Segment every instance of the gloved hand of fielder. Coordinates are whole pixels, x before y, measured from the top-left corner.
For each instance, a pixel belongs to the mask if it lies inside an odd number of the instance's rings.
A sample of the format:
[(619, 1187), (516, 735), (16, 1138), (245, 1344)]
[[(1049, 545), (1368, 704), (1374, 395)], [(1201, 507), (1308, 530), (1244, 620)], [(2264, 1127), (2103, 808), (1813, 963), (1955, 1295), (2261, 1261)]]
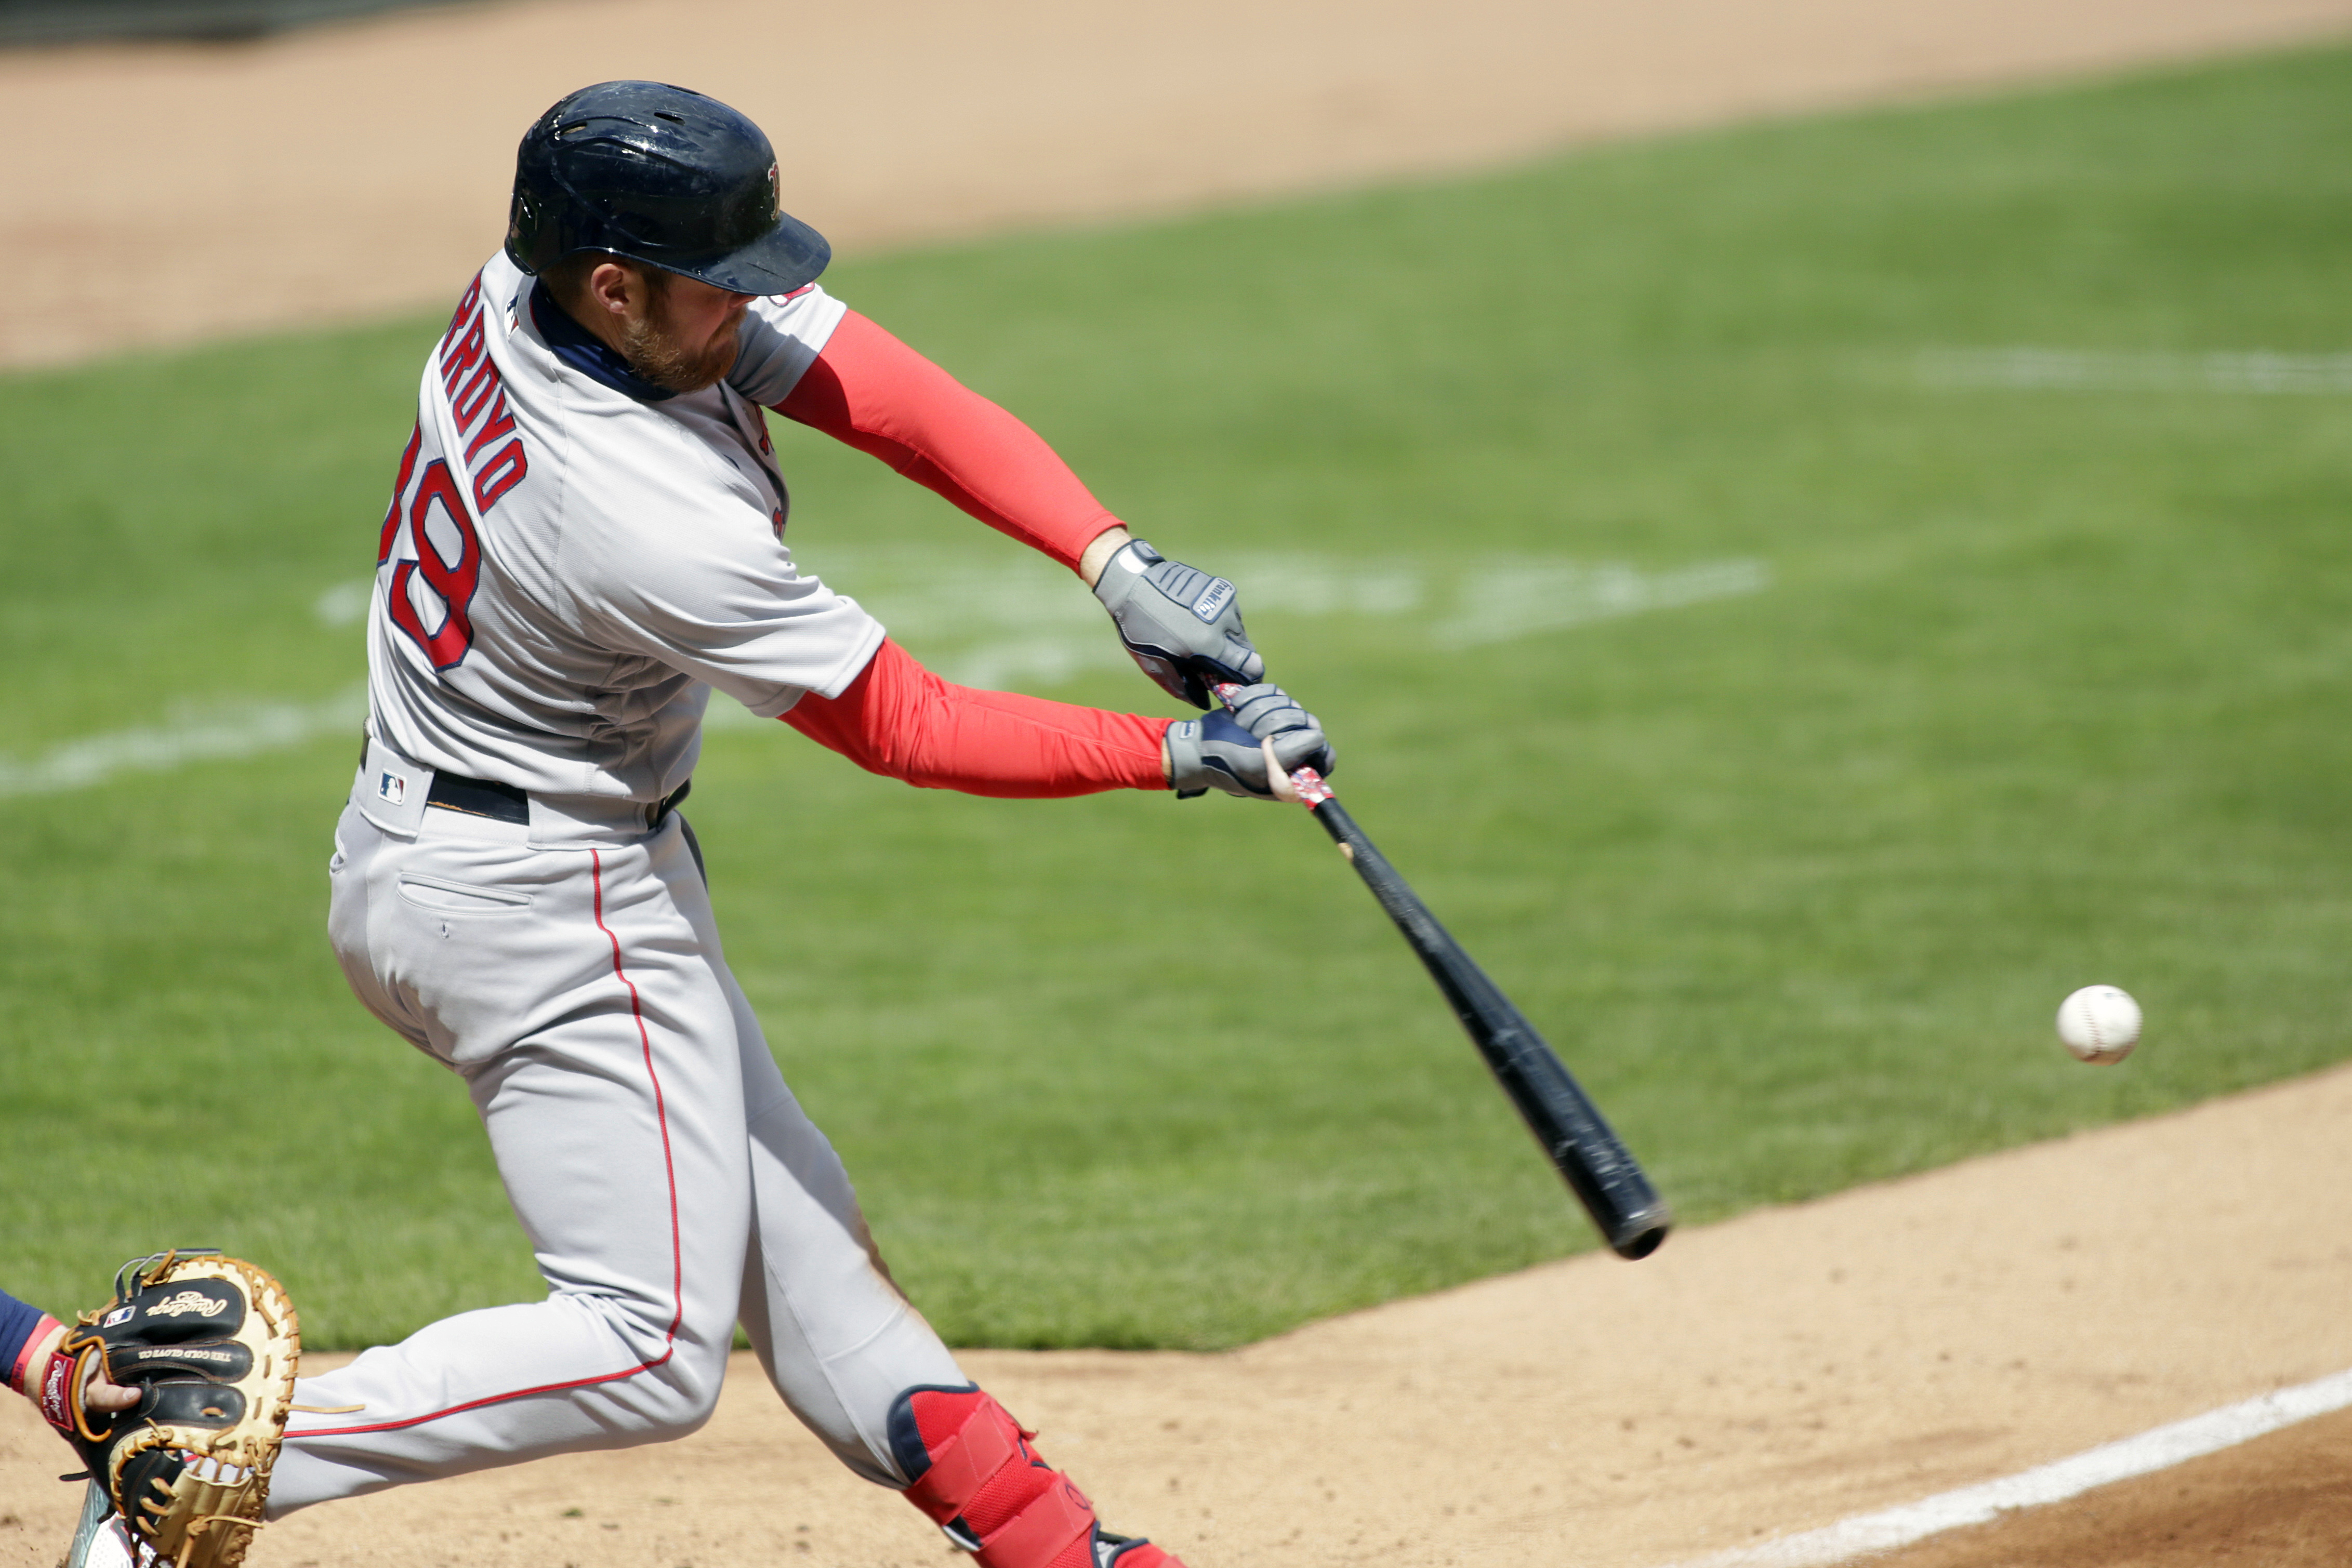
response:
[[(298, 1317), (277, 1281), (251, 1264), (209, 1252), (174, 1252), (128, 1262), (117, 1276), (114, 1300), (68, 1327), (42, 1379), (37, 1403), (79, 1454), (142, 1552), (179, 1568), (232, 1568), (242, 1562), (263, 1515), (269, 1478), (290, 1410), (299, 1351)], [(89, 1406), (82, 1394), (99, 1375), (140, 1394), (136, 1406), (108, 1412)]]
[(1178, 722), (1166, 732), (1171, 783), (1181, 800), (1193, 798), (1214, 787), (1231, 794), (1263, 800), (1276, 798), (1268, 773), (1265, 743), (1270, 741), (1276, 763), (1285, 774), (1305, 766), (1328, 776), (1336, 767), (1335, 752), (1316, 718), (1277, 685), (1255, 684), (1228, 693), (1227, 705), (1198, 719)]
[(1265, 664), (1244, 632), (1233, 583), (1161, 557), (1148, 542), (1130, 539), (1111, 557), (1095, 584), (1094, 592), (1109, 612), (1124, 645), (1143, 671), (1171, 695), (1202, 709), (1211, 707), (1211, 688), (1218, 683), (1251, 684), (1263, 679)]

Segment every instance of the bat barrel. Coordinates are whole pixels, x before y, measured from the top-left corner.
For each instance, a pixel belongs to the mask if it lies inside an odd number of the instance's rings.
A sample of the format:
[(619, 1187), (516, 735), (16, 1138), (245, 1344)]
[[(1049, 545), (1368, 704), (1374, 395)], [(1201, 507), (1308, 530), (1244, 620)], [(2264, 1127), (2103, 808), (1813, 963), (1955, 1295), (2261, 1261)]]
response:
[(1509, 1067), (1496, 1066), (1496, 1074), (1553, 1164), (1584, 1204), (1613, 1251), (1632, 1260), (1645, 1257), (1663, 1242), (1672, 1224), (1673, 1215), (1586, 1094), (1541, 1040), (1524, 1035), (1505, 1035), (1487, 1051), (1490, 1064), (1505, 1055), (1510, 1058)]
[(1585, 1207), (1612, 1250), (1630, 1260), (1646, 1257), (1663, 1242), (1673, 1223), (1672, 1212), (1592, 1102), (1535, 1028), (1448, 933), (1328, 791), (1312, 804), (1314, 813), (1423, 963), (1492, 1072), (1553, 1165)]

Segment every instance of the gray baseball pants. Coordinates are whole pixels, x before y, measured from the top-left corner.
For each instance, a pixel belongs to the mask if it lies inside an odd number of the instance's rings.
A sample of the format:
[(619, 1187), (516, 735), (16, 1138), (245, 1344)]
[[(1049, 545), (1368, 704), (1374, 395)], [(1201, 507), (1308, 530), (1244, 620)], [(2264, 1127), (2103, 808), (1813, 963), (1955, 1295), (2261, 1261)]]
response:
[[(650, 831), (625, 802), (532, 800), (528, 826), (424, 805), (430, 773), (375, 746), (337, 827), (329, 933), (354, 991), (379, 1019), (466, 1082), (550, 1293), (544, 1301), (464, 1312), (298, 1385), (296, 1414), (272, 1480), (272, 1517), (324, 1500), (572, 1450), (620, 1447), (684, 1436), (709, 1417), (739, 1320), (783, 1400), (853, 1470), (884, 1485), (906, 1485), (886, 1438), (887, 1411), (908, 1386), (967, 1383), (946, 1347), (892, 1285), (873, 1247), (842, 1163), (790, 1092), (728, 967), (682, 818)], [(405, 765), (401, 800), (388, 799), (383, 772)]]

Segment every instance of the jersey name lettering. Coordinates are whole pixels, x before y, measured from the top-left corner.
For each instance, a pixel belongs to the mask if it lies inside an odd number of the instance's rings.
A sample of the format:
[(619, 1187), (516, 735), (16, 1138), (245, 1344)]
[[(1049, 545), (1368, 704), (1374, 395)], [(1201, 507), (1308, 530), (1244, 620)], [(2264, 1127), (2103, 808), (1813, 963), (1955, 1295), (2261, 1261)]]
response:
[(528, 462), (520, 437), (515, 436), (478, 464), (478, 455), (501, 435), (511, 435), (516, 424), (508, 408), (502, 379), (487, 346), (488, 321), (480, 302), (480, 279), (478, 274), (460, 304), (461, 332), (456, 320), (442, 342), (440, 372), (460, 436), (472, 435), (464, 460), (471, 472), (476, 506), (485, 514), (527, 473)]
[[(458, 437), (466, 440), (461, 470), (471, 482), (462, 486), (446, 456), (436, 456), (418, 468), (425, 439), (422, 421), (413, 433), (402, 457), (394, 497), (380, 534), (378, 565), (393, 560), (404, 522), (413, 557), (399, 561), (387, 591), (392, 622), (424, 651), (436, 671), (451, 669), (465, 658), (474, 636), (467, 611), (482, 572), (478, 520), (528, 474), (528, 458), (499, 371), (488, 347), (478, 274), (466, 291), (437, 350), (437, 368)], [(440, 615), (431, 618), (417, 603), (418, 580), (440, 603)]]

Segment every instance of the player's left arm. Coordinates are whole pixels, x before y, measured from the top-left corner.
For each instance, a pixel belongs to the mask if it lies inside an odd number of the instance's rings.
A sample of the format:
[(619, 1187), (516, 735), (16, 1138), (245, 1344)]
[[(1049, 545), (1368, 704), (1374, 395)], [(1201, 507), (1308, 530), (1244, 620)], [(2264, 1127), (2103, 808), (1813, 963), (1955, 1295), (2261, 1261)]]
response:
[(9, 1387), (33, 1402), (53, 1424), (64, 1427), (74, 1400), (99, 1410), (124, 1410), (138, 1402), (138, 1393), (95, 1375), (80, 1389), (65, 1388), (48, 1375), (66, 1329), (58, 1320), (30, 1304), (0, 1291), (0, 1370)]
[(971, 390), (875, 323), (853, 311), (847, 313), (775, 411), (870, 454), (983, 522), (1068, 566), (1095, 590), (1137, 664), (1169, 693), (1206, 709), (1215, 683), (1252, 684), (1264, 679), (1264, 663), (1244, 631), (1233, 583), (1160, 556), (1103, 506), (1045, 441), (1009, 412)]
[(57, 1341), (64, 1331), (58, 1321), (37, 1308), (0, 1291), (0, 1371), (11, 1389), (32, 1397)]

